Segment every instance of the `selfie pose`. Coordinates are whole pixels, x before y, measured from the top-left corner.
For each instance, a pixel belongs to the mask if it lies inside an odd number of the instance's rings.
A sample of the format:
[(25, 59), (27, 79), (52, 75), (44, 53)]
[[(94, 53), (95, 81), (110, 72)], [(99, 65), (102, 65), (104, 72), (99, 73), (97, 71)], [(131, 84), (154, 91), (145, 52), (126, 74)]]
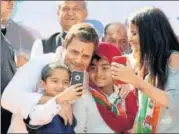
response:
[[(103, 133), (120, 133), (124, 132), (127, 133), (132, 127), (138, 110), (137, 103), (137, 98), (135, 93), (135, 89), (127, 84), (122, 83), (121, 81), (116, 81), (114, 85), (114, 79), (112, 79), (111, 71), (110, 67), (111, 67), (112, 58), (116, 56), (121, 56), (121, 52), (115, 45), (108, 43), (99, 43), (99, 45), (96, 49), (95, 54), (92, 58), (88, 71), (89, 72), (90, 86), (89, 90), (78, 100), (74, 103), (73, 107), (73, 111), (78, 121), (78, 123), (75, 129), (76, 133), (84, 133), (82, 132), (91, 133), (96, 133), (94, 132)], [(125, 62), (124, 57), (121, 57), (120, 61)]]
[(137, 74), (127, 61), (127, 66), (117, 63), (112, 63), (112, 76), (114, 79), (118, 79), (131, 84), (138, 89), (139, 111), (137, 120), (136, 125), (136, 129), (135, 133), (175, 133), (179, 132), (179, 93), (179, 61), (178, 63), (179, 55), (179, 43), (166, 15), (159, 9), (154, 7), (150, 7), (148, 8), (144, 8), (131, 15), (128, 19), (128, 35), (129, 41), (132, 46), (133, 50), (133, 56), (136, 61), (135, 69), (136, 68), (138, 75)]
[[(35, 106), (39, 104), (45, 104), (50, 101), (54, 97), (47, 95), (35, 91), (39, 88), (39, 84), (41, 77), (41, 72), (44, 66), (55, 61), (59, 63), (63, 63), (72, 71), (84, 71), (87, 69), (96, 46), (98, 45), (98, 36), (96, 30), (90, 25), (85, 23), (81, 23), (73, 26), (68, 33), (66, 37), (63, 45), (56, 54), (48, 54), (32, 59), (26, 64), (18, 70), (12, 80), (8, 85), (2, 96), (1, 102), (3, 107), (14, 114), (14, 116), (11, 123), (17, 124), (20, 120), (15, 115), (19, 115), (23, 119), (28, 119), (29, 114), (30, 114)], [(66, 107), (62, 105), (67, 100), (60, 96), (63, 94), (58, 94), (60, 95), (56, 96), (57, 102), (61, 107), (61, 112), (64, 112), (61, 116), (65, 122), (71, 122), (72, 118), (72, 111), (70, 107)], [(21, 133), (24, 127), (22, 124), (16, 132)], [(87, 84), (83, 83), (83, 89), (85, 89)], [(76, 99), (81, 97), (76, 94)], [(45, 124), (50, 123), (50, 119), (48, 123), (45, 120)], [(23, 121), (20, 122), (23, 124)]]
[[(32, 112), (29, 115), (29, 120), (25, 120), (28, 132), (29, 133), (75, 133), (74, 129), (76, 122), (74, 115), (72, 121), (71, 119), (69, 123), (65, 122), (61, 116), (64, 114), (61, 110), (61, 105), (63, 105), (63, 107), (71, 107), (70, 102), (76, 100), (76, 95), (81, 97), (82, 93), (82, 83), (78, 83), (70, 87), (70, 83), (71, 75), (70, 71), (66, 66), (57, 64), (58, 63), (52, 63), (47, 65), (42, 69), (40, 87), (42, 87), (38, 90), (40, 91), (44, 94), (55, 98), (49, 101), (45, 104), (39, 104), (33, 108)], [(60, 93), (62, 98), (67, 101), (61, 104), (57, 104), (56, 101), (58, 101), (56, 95), (57, 97)]]

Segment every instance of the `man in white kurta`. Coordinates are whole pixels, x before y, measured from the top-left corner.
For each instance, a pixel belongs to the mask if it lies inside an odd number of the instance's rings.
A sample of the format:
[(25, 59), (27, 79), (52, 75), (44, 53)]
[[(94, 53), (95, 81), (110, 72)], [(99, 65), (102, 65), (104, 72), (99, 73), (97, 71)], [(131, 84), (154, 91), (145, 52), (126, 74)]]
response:
[(52, 99), (52, 98), (46, 99), (49, 97), (45, 96), (35, 91), (38, 89), (38, 83), (39, 85), (41, 71), (44, 66), (50, 63), (55, 61), (55, 60), (59, 62), (64, 62), (71, 70), (84, 71), (86, 70), (90, 62), (94, 50), (98, 43), (98, 36), (96, 30), (90, 25), (85, 23), (81, 23), (73, 26), (68, 33), (63, 46), (60, 51), (56, 54), (48, 54), (38, 57), (36, 57), (32, 59), (27, 63), (19, 69), (11, 81), (6, 88), (6, 89), (2, 96), (1, 102), (3, 107), (14, 114), (22, 115), (22, 119), (27, 119), (29, 114), (38, 103), (45, 103)]

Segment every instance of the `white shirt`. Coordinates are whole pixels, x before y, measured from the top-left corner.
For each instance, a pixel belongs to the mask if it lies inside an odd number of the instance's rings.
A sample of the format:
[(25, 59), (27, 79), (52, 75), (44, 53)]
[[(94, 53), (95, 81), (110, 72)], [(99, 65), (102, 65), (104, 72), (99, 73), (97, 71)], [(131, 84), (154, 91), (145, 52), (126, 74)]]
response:
[[(41, 56), (32, 58), (24, 65), (18, 69), (14, 76), (5, 89), (2, 95), (1, 101), (2, 105), (3, 108), (15, 114), (16, 113), (21, 113), (23, 118), (26, 119), (33, 108), (36, 106), (43, 95), (43, 94), (36, 92), (39, 86), (40, 78), (41, 80), (41, 72), (43, 68), (44, 67), (48, 64), (54, 62), (55, 57), (56, 59), (56, 54), (54, 53), (48, 53), (50, 54), (45, 54)], [(63, 63), (63, 49), (64, 48), (60, 47), (58, 49), (58, 61), (59, 63)]]
[(114, 132), (105, 122), (101, 116), (99, 112), (97, 106), (96, 108), (96, 103), (94, 99), (89, 91), (86, 91), (86, 92), (80, 99), (76, 100), (74, 104), (73, 105), (73, 111), (75, 118), (76, 116), (77, 122), (77, 126), (75, 128), (75, 132), (78, 133), (114, 133)]
[[(37, 126), (42, 127), (40, 126), (45, 125), (51, 122), (54, 117), (54, 116), (58, 114), (61, 108), (62, 107), (58, 104), (57, 104), (55, 100), (58, 96), (57, 94), (57, 96), (48, 101), (46, 104), (40, 104), (35, 106), (31, 111), (29, 115), (30, 119), (30, 120), (29, 124), (33, 126), (29, 126), (30, 127)], [(26, 124), (27, 126), (29, 125), (24, 123), (23, 119), (22, 114), (18, 113), (14, 114), (13, 115), (11, 121), (10, 128), (9, 126), (8, 133), (28, 133), (27, 128), (26, 130)], [(37, 128), (38, 127), (34, 128), (37, 129)]]
[(31, 54), (30, 58), (33, 58), (38, 56), (42, 56), (43, 54), (43, 47), (42, 40), (41, 39), (37, 39), (34, 43), (31, 50)]
[[(29, 62), (28, 62), (18, 70), (4, 91), (2, 95), (1, 104), (2, 102), (2, 107), (6, 109), (14, 114), (18, 114), (19, 112), (22, 117), (22, 118), (27, 119), (28, 115), (32, 112), (33, 108), (35, 108), (42, 96), (42, 94), (35, 92), (38, 88), (39, 80), (40, 82), (41, 71), (44, 66), (50, 63), (54, 60), (56, 54), (50, 53), (52, 54), (47, 54), (35, 58), (31, 58)], [(102, 118), (96, 106), (96, 104), (90, 92), (87, 89), (86, 94), (85, 94), (78, 100), (73, 104), (73, 109), (74, 115), (77, 119), (77, 126), (75, 129), (75, 133), (85, 132), (85, 131), (89, 133), (92, 132), (98, 133), (102, 132), (113, 133), (114, 131), (109, 128)], [(62, 59), (64, 58), (60, 58), (58, 59)], [(51, 118), (53, 117), (52, 115)]]
[[(19, 68), (14, 76), (10, 82), (5, 89), (2, 95), (1, 102), (3, 108), (13, 113), (13, 117), (12, 118), (10, 127), (8, 132), (11, 133), (22, 133), (27, 132), (27, 131), (24, 124), (23, 119), (27, 119), (28, 116), (32, 111), (35, 107), (37, 108), (36, 113), (40, 113), (37, 111), (41, 111), (41, 109), (50, 109), (48, 113), (54, 113), (51, 107), (51, 103), (49, 106), (50, 101), (47, 105), (43, 104), (45, 105), (43, 106), (47, 108), (40, 108), (36, 107), (36, 106), (40, 100), (43, 95), (43, 94), (36, 92), (39, 86), (40, 79), (41, 75), (41, 71), (43, 67), (50, 63), (54, 62), (55, 57), (56, 59), (56, 54), (52, 53), (48, 53), (50, 54), (45, 54), (42, 56), (31, 58), (26, 64)], [(59, 53), (58, 52), (59, 61), (57, 62), (63, 62), (62, 53), (62, 47), (58, 49)], [(50, 116), (46, 118), (50, 123), (51, 118), (54, 116)], [(35, 124), (39, 123), (38, 122), (37, 118), (35, 121), (31, 122), (33, 126), (33, 122)], [(33, 116), (33, 120), (37, 117)], [(16, 124), (20, 124), (18, 126), (18, 128)], [(47, 121), (45, 122), (41, 124), (43, 124), (47, 122)], [(45, 116), (49, 114), (44, 115)]]
[(54, 117), (54, 116), (58, 114), (61, 108), (61, 106), (60, 105), (56, 103), (55, 98), (54, 98), (50, 100), (45, 104), (40, 104), (34, 107), (29, 115), (30, 119), (30, 120), (29, 124), (32, 125), (36, 126), (39, 125), (44, 125), (50, 123)]
[[(37, 39), (33, 44), (31, 51), (31, 55), (30, 58), (33, 58), (38, 56), (42, 56), (44, 54), (43, 50), (43, 46), (42, 39)], [(58, 44), (58, 38), (62, 35), (59, 34), (56, 38), (56, 44)], [(67, 33), (66, 31), (65, 33)], [(61, 39), (62, 41), (62, 38)]]
[[(83, 95), (81, 99), (75, 101), (73, 105), (73, 113), (77, 120), (77, 125), (75, 129), (75, 132), (78, 133), (85, 133), (83, 132), (92, 133), (108, 132), (110, 133), (115, 132), (109, 128), (102, 118), (96, 106), (96, 101), (95, 103), (94, 99), (89, 91), (86, 91), (84, 95)], [(42, 105), (37, 105), (32, 111), (29, 115), (30, 119), (31, 119), (30, 124), (31, 125), (44, 125), (50, 123), (55, 115), (60, 111), (61, 107), (56, 102), (54, 97), (53, 99), (47, 102), (46, 104)], [(112, 103), (118, 98), (119, 98), (119, 91), (116, 86), (115, 90), (116, 89), (110, 96), (106, 95), (109, 101)], [(94, 121), (97, 119), (99, 121)]]
[[(90, 91), (88, 89), (83, 96), (80, 99), (76, 100), (74, 104), (73, 105), (73, 112), (77, 120), (77, 125), (75, 129), (75, 132), (78, 133), (115, 133), (105, 122), (103, 118), (102, 118), (100, 113), (97, 107), (96, 108), (96, 103)], [(119, 98), (119, 92), (118, 87), (114, 85), (114, 87), (115, 91), (110, 95), (105, 95), (109, 101), (110, 103), (114, 104), (115, 100)], [(125, 105), (125, 100), (122, 100), (122, 108), (123, 106), (124, 110), (126, 110)], [(120, 102), (119, 102), (116, 104), (121, 103), (121, 102)]]
[(108, 95), (104, 93), (103, 94), (107, 97), (108, 101), (112, 104), (114, 104), (115, 100), (119, 98), (119, 88), (118, 87), (114, 85), (114, 92), (112, 94)]
[(42, 96), (42, 94), (35, 92), (38, 87), (39, 81), (40, 83), (41, 72), (42, 68), (46, 65), (52, 62), (55, 56), (55, 54), (51, 53), (52, 54), (47, 54), (39, 57), (37, 58), (32, 59), (23, 66), (19, 68), (14, 76), (10, 82), (5, 89), (3, 94), (2, 95), (1, 104), (2, 102), (2, 107), (15, 114), (16, 113), (21, 113), (23, 118), (26, 119), (31, 111), (34, 107), (38, 103)]
[(13, 113), (10, 126), (8, 132), (9, 133), (27, 133), (26, 127), (24, 123), (23, 119), (27, 119), (28, 115), (37, 104), (41, 98), (43, 94), (42, 94), (35, 92), (38, 87), (39, 82), (42, 68), (49, 63), (51, 63), (55, 54), (49, 54), (41, 57), (32, 59), (24, 65), (18, 69), (14, 76), (3, 92), (1, 100), (2, 107)]

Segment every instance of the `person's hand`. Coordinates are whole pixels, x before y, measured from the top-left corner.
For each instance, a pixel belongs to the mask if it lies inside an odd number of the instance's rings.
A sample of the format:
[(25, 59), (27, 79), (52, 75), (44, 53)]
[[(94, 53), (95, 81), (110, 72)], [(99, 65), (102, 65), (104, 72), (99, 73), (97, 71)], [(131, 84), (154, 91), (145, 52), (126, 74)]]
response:
[(20, 67), (24, 65), (28, 60), (24, 55), (20, 54), (18, 54), (17, 57), (17, 67)]
[(137, 133), (137, 122), (134, 122), (133, 128), (129, 130), (129, 133), (133, 134), (131, 133)]
[(121, 89), (119, 93), (119, 94), (121, 98), (121, 99), (125, 99), (127, 96), (134, 88), (132, 85), (128, 84), (122, 84), (120, 87)]
[(83, 89), (83, 85), (81, 84), (76, 84), (74, 85), (73, 85), (66, 89), (61, 93), (57, 96), (57, 103), (59, 104), (64, 102), (65, 101), (72, 101), (80, 98), (82, 94)]
[(112, 62), (111, 70), (112, 76), (113, 79), (116, 80), (120, 80), (126, 83), (131, 84), (135, 86), (136, 82), (136, 81), (138, 78), (135, 73), (135, 72), (132, 67), (128, 60), (127, 59), (127, 64), (126, 66), (115, 62)]
[(70, 103), (66, 102), (65, 102), (60, 105), (61, 107), (61, 108), (58, 114), (59, 115), (63, 118), (65, 124), (66, 126), (69, 122), (70, 125), (72, 125), (73, 118), (72, 111), (72, 107)]

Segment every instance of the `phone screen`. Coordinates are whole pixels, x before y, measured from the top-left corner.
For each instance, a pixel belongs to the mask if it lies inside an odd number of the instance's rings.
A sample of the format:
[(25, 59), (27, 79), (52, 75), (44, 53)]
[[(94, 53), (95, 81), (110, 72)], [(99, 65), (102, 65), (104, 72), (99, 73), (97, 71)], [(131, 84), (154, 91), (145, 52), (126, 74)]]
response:
[(83, 85), (84, 76), (84, 72), (73, 71), (71, 74), (71, 84), (69, 85), (72, 85), (82, 83)]

